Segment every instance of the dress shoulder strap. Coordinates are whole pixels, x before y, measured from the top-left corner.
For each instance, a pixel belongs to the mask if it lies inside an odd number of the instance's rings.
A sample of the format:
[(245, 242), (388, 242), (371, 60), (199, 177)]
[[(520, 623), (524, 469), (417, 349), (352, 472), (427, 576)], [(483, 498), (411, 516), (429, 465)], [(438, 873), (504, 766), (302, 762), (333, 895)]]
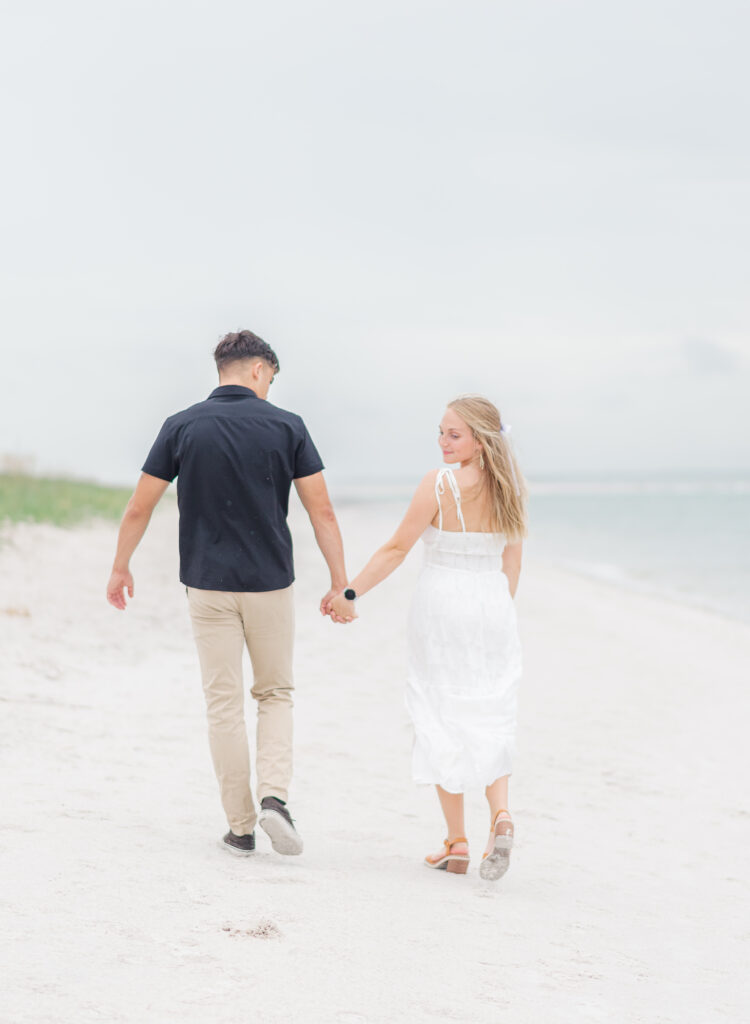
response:
[(442, 530), (443, 515), (442, 510), (441, 496), (445, 493), (445, 480), (447, 479), (449, 487), (456, 503), (456, 507), (457, 515), (462, 527), (462, 532), (466, 532), (466, 528), (461, 506), (461, 497), (460, 490), (452, 470), (450, 467), (443, 467), (438, 471), (435, 482), (435, 490), (439, 513), (439, 524), (438, 529)]

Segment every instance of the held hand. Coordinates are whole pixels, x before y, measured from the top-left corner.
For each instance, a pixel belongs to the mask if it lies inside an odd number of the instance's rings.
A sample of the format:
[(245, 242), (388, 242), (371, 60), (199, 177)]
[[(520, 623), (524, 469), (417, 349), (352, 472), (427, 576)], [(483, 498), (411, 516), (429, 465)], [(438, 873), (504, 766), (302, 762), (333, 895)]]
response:
[(321, 600), (320, 605), (320, 611), (322, 615), (326, 616), (330, 614), (331, 610), (331, 602), (334, 597), (341, 592), (345, 584), (337, 587), (333, 586), (331, 588), (324, 596)]
[(113, 569), (110, 579), (107, 586), (106, 596), (109, 603), (119, 610), (125, 610), (126, 604), (124, 590), (127, 589), (128, 596), (132, 599), (134, 595), (134, 583), (132, 575), (129, 571), (117, 570)]
[(330, 614), (334, 622), (343, 623), (347, 623), (352, 621), (358, 617), (355, 606), (355, 602), (347, 600), (341, 592), (330, 603)]

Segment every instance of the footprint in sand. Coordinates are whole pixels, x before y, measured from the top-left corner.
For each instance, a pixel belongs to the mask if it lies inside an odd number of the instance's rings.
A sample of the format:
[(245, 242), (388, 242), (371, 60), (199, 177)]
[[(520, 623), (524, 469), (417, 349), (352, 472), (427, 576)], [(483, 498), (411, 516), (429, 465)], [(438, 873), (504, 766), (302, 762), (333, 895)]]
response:
[(231, 925), (227, 925), (223, 926), (222, 931), (226, 932), (233, 938), (247, 938), (249, 937), (263, 939), (279, 939), (283, 937), (282, 933), (276, 924), (269, 919), (262, 919), (254, 926), (247, 928), (237, 928)]

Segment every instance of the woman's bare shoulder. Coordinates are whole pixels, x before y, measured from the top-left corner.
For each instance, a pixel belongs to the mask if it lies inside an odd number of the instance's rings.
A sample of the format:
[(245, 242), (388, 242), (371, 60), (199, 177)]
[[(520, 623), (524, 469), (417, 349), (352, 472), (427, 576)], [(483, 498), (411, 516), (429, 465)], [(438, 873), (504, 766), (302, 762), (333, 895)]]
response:
[(426, 486), (434, 487), (437, 480), (438, 476), (442, 471), (441, 469), (431, 469), (423, 476), (419, 484), (419, 488), (428, 487)]
[(464, 467), (460, 466), (453, 470), (452, 472), (457, 482), (463, 487), (471, 487), (482, 481), (480, 475), (473, 466), (468, 465)]

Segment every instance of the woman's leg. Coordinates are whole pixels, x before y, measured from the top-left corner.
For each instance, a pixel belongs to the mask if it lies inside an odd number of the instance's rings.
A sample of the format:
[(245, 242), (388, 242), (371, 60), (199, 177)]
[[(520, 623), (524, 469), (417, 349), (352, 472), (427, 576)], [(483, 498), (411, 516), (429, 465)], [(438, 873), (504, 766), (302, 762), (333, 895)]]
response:
[(447, 871), (458, 871), (462, 874), (466, 872), (468, 864), (468, 846), (465, 841), (455, 842), (459, 837), (463, 840), (465, 831), (464, 818), (464, 803), (463, 794), (450, 793), (438, 785), (436, 787), (447, 826), (447, 839), (452, 841), (448, 848), (444, 847), (439, 851), (426, 857), (427, 866), (436, 867), (447, 866)]
[(514, 826), (507, 807), (508, 799), (508, 775), (497, 779), (486, 788), (486, 795), (490, 809), (491, 822), (488, 842), (479, 871), (481, 878), (494, 881), (502, 877), (508, 869), (510, 853), (514, 840)]
[(464, 801), (463, 794), (454, 794), (445, 790), (437, 784), (436, 788), (447, 826), (447, 838), (452, 839), (465, 836), (464, 811)]
[(492, 783), (486, 787), (485, 793), (489, 804), (490, 812), (490, 821), (493, 821), (499, 810), (508, 808), (508, 782), (509, 776), (507, 775), (497, 779)]
[(504, 814), (499, 814), (499, 820), (511, 821), (511, 816), (508, 810), (508, 775), (497, 779), (486, 787), (485, 793), (488, 801), (490, 812), (490, 833), (485, 853), (489, 854), (494, 848), (495, 836), (494, 824), (499, 811), (504, 810)]

